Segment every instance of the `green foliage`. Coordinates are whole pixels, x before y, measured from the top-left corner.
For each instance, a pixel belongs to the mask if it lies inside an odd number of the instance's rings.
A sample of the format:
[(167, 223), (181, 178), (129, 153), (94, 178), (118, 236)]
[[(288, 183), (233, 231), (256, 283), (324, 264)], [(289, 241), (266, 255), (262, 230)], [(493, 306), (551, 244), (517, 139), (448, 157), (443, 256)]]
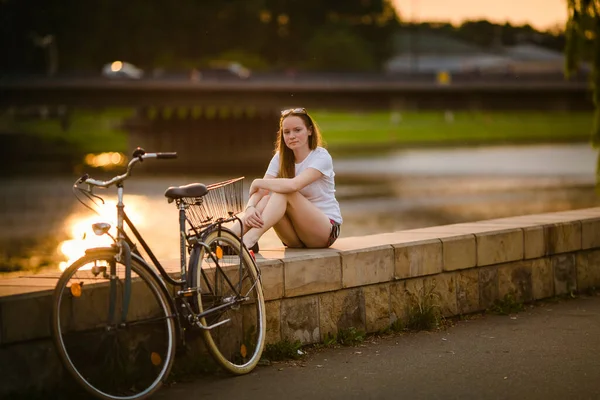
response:
[(363, 342), (365, 338), (365, 334), (364, 332), (353, 327), (345, 329), (339, 329), (336, 338), (338, 344), (348, 346), (353, 346)]
[(442, 112), (403, 112), (397, 116), (399, 121), (394, 121), (394, 116), (387, 112), (379, 112), (359, 113), (315, 111), (310, 113), (318, 123), (329, 146), (334, 150), (334, 146), (384, 144), (420, 144), (435, 143), (440, 144), (517, 143), (538, 142), (576, 142), (585, 140), (592, 125), (591, 112), (556, 113), (534, 112), (453, 112), (453, 118), (450, 122)]
[(3, 131), (14, 133), (23, 133), (37, 135), (49, 142), (65, 142), (74, 147), (83, 153), (90, 152), (123, 151), (127, 150), (127, 133), (121, 126), (124, 120), (134, 114), (132, 109), (111, 109), (102, 111), (70, 110), (68, 117), (68, 128), (64, 130), (59, 119), (38, 120), (40, 119), (19, 120), (7, 114), (0, 116), (0, 126)]
[(298, 340), (292, 342), (287, 339), (273, 344), (266, 344), (261, 358), (271, 361), (281, 361), (291, 359), (299, 359), (303, 355), (299, 351), (302, 346), (301, 342)]
[(386, 46), (398, 19), (389, 0), (353, 0), (337, 1), (305, 0), (301, 2), (278, 2), (259, 0), (232, 0), (210, 1), (181, 0), (160, 6), (152, 2), (141, 0), (122, 1), (114, 0), (91, 0), (84, 2), (70, 2), (67, 8), (63, 3), (40, 0), (25, 1), (0, 1), (0, 15), (5, 17), (0, 25), (0, 43), (10, 56), (4, 58), (2, 68), (17, 72), (45, 70), (44, 50), (32, 42), (31, 35), (54, 35), (57, 45), (60, 72), (84, 69), (99, 72), (102, 65), (115, 60), (125, 60), (148, 70), (155, 68), (189, 68), (200, 60), (217, 59), (230, 52), (240, 57), (233, 61), (252, 64), (246, 67), (263, 68), (265, 62), (270, 67), (298, 67), (309, 55), (307, 45), (316, 32), (328, 25), (335, 25), (337, 30), (349, 25), (353, 33), (367, 43), (368, 53), (378, 64), (390, 56)]
[(367, 43), (359, 36), (349, 31), (329, 29), (325, 29), (315, 33), (307, 46), (307, 53), (309, 61), (305, 64), (309, 69), (320, 70), (349, 71), (364, 71), (374, 69), (375, 63), (373, 58), (368, 49)]
[(406, 330), (406, 324), (400, 319), (396, 319), (390, 326), (390, 330), (393, 332), (401, 332)]
[(361, 343), (365, 340), (366, 333), (353, 327), (348, 328), (339, 329), (337, 333), (333, 334), (327, 333), (324, 338), (323, 345), (327, 347), (339, 345), (348, 346), (353, 346)]
[(405, 329), (418, 331), (423, 330), (429, 330), (439, 327), (442, 317), (440, 307), (440, 294), (435, 290), (436, 286), (435, 281), (424, 281), (422, 285), (416, 291), (406, 290), (408, 297), (407, 307), (408, 313)]
[[(593, 97), (596, 110), (593, 126), (591, 133), (591, 143), (596, 148), (600, 148), (600, 0), (568, 0), (567, 5), (569, 17), (567, 22), (566, 31), (567, 42), (565, 50), (566, 63), (565, 68), (565, 72), (567, 77), (571, 76), (578, 68), (581, 60), (589, 60), (591, 65), (591, 85), (593, 92)], [(596, 173), (598, 187), (600, 190), (600, 149), (599, 152)]]
[(496, 300), (490, 308), (489, 311), (493, 313), (503, 315), (507, 315), (520, 312), (524, 310), (525, 308), (523, 303), (517, 299), (517, 296), (512, 292), (508, 293), (501, 299)]
[[(319, 124), (328, 145), (332, 151), (350, 146), (367, 150), (370, 146), (392, 148), (396, 145), (417, 145), (431, 143), (452, 145), (457, 144), (550, 142), (554, 141), (567, 142), (585, 141), (593, 123), (592, 113), (587, 112), (554, 113), (532, 112), (512, 112), (508, 113), (488, 112), (458, 112), (453, 114), (453, 121), (447, 121), (442, 112), (411, 112), (401, 113), (401, 121), (395, 122), (389, 112), (356, 113), (340, 112), (312, 111), (311, 114)], [(19, 121), (7, 115), (0, 116), (0, 124), (6, 132), (27, 133), (40, 136), (48, 140), (60, 140), (84, 153), (92, 152), (115, 151), (125, 152), (127, 148), (127, 134), (120, 126), (121, 122), (132, 114), (132, 110), (113, 109), (100, 112), (73, 110), (71, 117), (71, 126), (67, 131), (63, 131), (58, 120), (41, 120)]]

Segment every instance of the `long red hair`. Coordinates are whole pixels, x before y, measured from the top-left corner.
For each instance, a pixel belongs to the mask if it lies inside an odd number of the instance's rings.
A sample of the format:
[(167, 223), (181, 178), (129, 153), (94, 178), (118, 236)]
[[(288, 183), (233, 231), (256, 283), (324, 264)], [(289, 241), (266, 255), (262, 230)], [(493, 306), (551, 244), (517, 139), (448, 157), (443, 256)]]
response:
[(291, 112), (281, 116), (279, 123), (279, 129), (275, 146), (275, 152), (279, 151), (279, 178), (291, 178), (295, 177), (295, 159), (293, 151), (286, 145), (283, 136), (283, 131), (282, 124), (285, 119), (291, 116), (296, 116), (302, 119), (307, 129), (313, 133), (308, 138), (309, 149), (313, 150), (320, 146), (324, 146), (320, 129), (308, 113), (304, 111), (305, 112)]

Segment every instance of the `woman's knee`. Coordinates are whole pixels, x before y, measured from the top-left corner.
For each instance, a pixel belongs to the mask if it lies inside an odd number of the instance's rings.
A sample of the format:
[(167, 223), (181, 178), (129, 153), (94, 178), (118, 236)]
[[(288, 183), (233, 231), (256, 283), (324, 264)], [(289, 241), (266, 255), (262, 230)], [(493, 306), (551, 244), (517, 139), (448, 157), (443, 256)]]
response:
[(257, 205), (257, 206), (262, 205), (264, 206), (269, 200), (271, 196), (271, 194), (266, 194), (268, 195), (263, 196), (259, 201)]

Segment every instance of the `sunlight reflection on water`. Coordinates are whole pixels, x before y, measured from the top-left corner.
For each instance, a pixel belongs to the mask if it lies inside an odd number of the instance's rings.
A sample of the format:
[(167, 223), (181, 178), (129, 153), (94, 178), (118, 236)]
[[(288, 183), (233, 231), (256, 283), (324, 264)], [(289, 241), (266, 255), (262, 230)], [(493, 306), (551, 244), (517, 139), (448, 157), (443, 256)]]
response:
[[(342, 238), (493, 218), (598, 206), (600, 200), (594, 191), (594, 170), (589, 165), (591, 158), (588, 148), (581, 146), (566, 146), (558, 147), (538, 146), (527, 149), (518, 148), (510, 158), (506, 149), (495, 148), (485, 152), (490, 158), (509, 159), (514, 173), (493, 173), (500, 161), (493, 163), (479, 156), (484, 150), (465, 152), (454, 150), (444, 152), (446, 158), (440, 162), (435, 151), (417, 151), (390, 157), (394, 159), (408, 156), (412, 160), (406, 168), (392, 169), (390, 160), (338, 160), (336, 166), (336, 188), (344, 220), (341, 233)], [(110, 234), (115, 234), (116, 192), (113, 187), (103, 193), (106, 202), (100, 217), (76, 202), (71, 190), (74, 177), (59, 177), (32, 176), (17, 179), (5, 179), (0, 182), (0, 277), (4, 272), (19, 271), (31, 273), (62, 268), (89, 247), (110, 245), (110, 237), (95, 237), (90, 226), (96, 222), (109, 222), (113, 227)], [(137, 176), (126, 184), (125, 210), (159, 260), (175, 260), (179, 258), (178, 212), (174, 204), (168, 204), (163, 192), (169, 187), (188, 184), (194, 182), (213, 183), (232, 177), (174, 176)], [(272, 229), (259, 240), (261, 250), (283, 247)], [(246, 176), (244, 194), (254, 177)], [(461, 159), (460, 168), (455, 165)], [(468, 172), (465, 166), (471, 162)]]
[[(125, 211), (135, 226), (139, 230), (149, 243), (153, 251), (158, 258), (172, 258), (174, 253), (178, 255), (177, 212), (174, 206), (167, 203), (165, 199), (144, 195), (125, 195)], [(116, 238), (116, 197), (105, 197), (105, 204), (99, 207), (99, 215), (80, 206), (66, 219), (64, 228), (70, 238), (59, 244), (59, 251), (66, 260), (60, 262), (59, 267), (62, 271), (73, 261), (82, 256), (87, 248), (110, 246), (113, 240), (107, 235), (98, 236), (93, 233), (92, 224), (99, 222), (106, 222), (111, 224), (110, 234)]]

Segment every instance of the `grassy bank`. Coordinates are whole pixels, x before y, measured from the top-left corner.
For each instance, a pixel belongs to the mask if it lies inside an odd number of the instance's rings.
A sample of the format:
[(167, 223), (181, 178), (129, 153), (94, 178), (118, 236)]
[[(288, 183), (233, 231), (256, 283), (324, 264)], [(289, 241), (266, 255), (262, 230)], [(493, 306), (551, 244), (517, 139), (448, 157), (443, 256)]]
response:
[(60, 120), (56, 118), (40, 119), (33, 119), (27, 120), (13, 117), (9, 115), (0, 116), (0, 132), (26, 134), (38, 137), (46, 142), (67, 143), (73, 147), (85, 153), (111, 151), (127, 151), (127, 133), (120, 126), (121, 122), (132, 115), (133, 109), (108, 109), (99, 111), (89, 110), (74, 110), (69, 117), (69, 125), (67, 130), (62, 129)]
[(460, 112), (449, 114), (441, 112), (409, 112), (395, 115), (385, 112), (359, 114), (355, 113), (315, 112), (312, 114), (322, 130), (327, 143), (332, 147), (358, 145), (383, 145), (392, 143), (402, 145), (438, 144), (443, 145), (483, 143), (501, 143), (566, 142), (587, 141), (592, 128), (592, 112), (556, 113), (546, 112)]
[[(592, 127), (592, 112), (458, 112), (450, 114), (439, 112), (408, 112), (400, 114), (385, 112), (361, 113), (316, 111), (311, 114), (318, 123), (330, 148), (355, 147), (369, 147), (433, 145), (463, 145), (489, 143), (530, 143), (587, 141)], [(67, 143), (84, 152), (123, 151), (127, 149), (126, 132), (119, 127), (120, 122), (132, 114), (132, 109), (111, 109), (102, 111), (75, 110), (71, 115), (69, 130), (63, 131), (59, 119), (20, 121), (7, 115), (0, 117), (0, 132), (25, 133), (36, 135), (46, 140)]]

